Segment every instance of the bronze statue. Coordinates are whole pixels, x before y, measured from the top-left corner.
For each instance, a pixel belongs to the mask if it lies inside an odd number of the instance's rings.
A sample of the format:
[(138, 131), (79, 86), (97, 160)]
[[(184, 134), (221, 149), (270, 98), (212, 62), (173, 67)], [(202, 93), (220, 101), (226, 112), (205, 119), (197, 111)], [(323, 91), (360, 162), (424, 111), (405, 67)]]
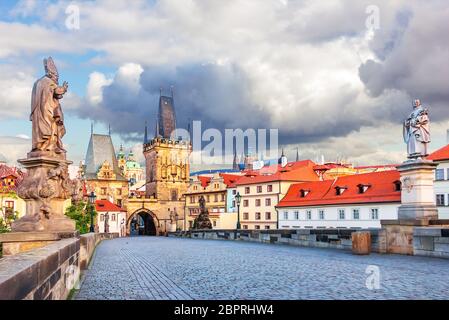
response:
[(64, 82), (62, 86), (58, 85), (59, 77), (57, 69), (51, 57), (44, 59), (44, 64), (46, 75), (36, 81), (33, 87), (31, 102), (31, 110), (30, 119), (32, 122), (32, 152), (40, 151), (49, 152), (53, 152), (57, 154), (65, 153), (61, 139), (65, 134), (64, 119), (62, 109), (59, 101), (67, 91), (68, 87), (68, 83)]

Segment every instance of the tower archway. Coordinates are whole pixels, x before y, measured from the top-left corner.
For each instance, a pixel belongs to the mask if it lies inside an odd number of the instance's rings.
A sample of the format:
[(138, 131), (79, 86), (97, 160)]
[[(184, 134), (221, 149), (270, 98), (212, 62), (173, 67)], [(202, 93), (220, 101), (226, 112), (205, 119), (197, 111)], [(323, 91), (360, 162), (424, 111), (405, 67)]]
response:
[(155, 236), (159, 235), (159, 228), (160, 226), (159, 221), (154, 213), (146, 209), (139, 209), (134, 212), (128, 219), (127, 224), (128, 234), (132, 236)]

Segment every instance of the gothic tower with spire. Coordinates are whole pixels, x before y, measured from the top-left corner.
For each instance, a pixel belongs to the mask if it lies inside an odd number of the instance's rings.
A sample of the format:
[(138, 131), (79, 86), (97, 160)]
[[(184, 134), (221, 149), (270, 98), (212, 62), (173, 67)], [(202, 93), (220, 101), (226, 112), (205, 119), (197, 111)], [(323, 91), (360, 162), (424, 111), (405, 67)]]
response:
[(155, 130), (155, 137), (149, 141), (144, 143), (143, 150), (146, 161), (146, 196), (155, 198), (161, 201), (177, 202), (182, 200), (182, 196), (187, 190), (190, 178), (189, 170), (190, 172), (189, 157), (192, 149), (190, 141), (183, 140), (178, 138), (173, 134), (176, 129), (176, 122), (173, 89), (170, 96), (162, 95), (162, 89), (159, 101), (158, 115)]

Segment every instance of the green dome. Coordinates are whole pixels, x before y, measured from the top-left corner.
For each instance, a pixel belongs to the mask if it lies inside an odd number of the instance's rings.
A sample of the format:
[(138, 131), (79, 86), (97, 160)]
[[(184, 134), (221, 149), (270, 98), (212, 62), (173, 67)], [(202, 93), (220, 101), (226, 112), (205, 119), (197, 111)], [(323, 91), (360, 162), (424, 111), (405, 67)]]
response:
[(126, 164), (127, 169), (140, 169), (141, 167), (141, 166), (138, 162), (134, 161), (127, 161)]

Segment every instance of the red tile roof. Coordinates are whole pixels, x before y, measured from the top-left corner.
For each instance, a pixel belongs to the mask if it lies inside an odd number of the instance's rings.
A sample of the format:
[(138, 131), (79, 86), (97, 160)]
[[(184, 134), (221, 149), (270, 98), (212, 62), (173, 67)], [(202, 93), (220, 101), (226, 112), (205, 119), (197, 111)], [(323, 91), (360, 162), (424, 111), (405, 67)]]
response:
[(198, 176), (198, 178), (200, 181), (203, 188), (205, 188), (209, 185), (211, 178), (210, 176)]
[[(400, 176), (397, 170), (385, 171), (343, 176), (333, 180), (329, 180), (305, 183), (299, 183), (291, 185), (285, 197), (279, 203), (276, 207), (296, 207), (315, 206), (339, 204), (383, 203), (386, 202), (400, 202), (401, 196), (401, 191), (396, 191), (394, 182), (399, 181)], [(368, 189), (363, 193), (359, 193), (359, 185), (369, 185)], [(341, 195), (337, 195), (336, 190), (338, 186), (347, 188)], [(305, 190), (310, 191), (303, 197), (301, 197), (301, 190)]]
[[(0, 164), (0, 188), (1, 186), (3, 192), (8, 191), (17, 191), (17, 189), (20, 184), (23, 180), (25, 178), (26, 174), (19, 169), (15, 167), (10, 167), (5, 164)], [(14, 182), (14, 186), (4, 185), (3, 183), (3, 179), (7, 178), (10, 177), (15, 180)]]
[(441, 148), (430, 154), (427, 158), (429, 160), (437, 161), (448, 160), (449, 158), (449, 144)]
[(244, 176), (236, 182), (236, 185), (241, 185), (252, 184), (276, 181), (318, 181), (319, 177), (313, 169), (315, 163), (310, 160), (302, 160), (304, 161), (290, 162), (284, 168), (280, 165), (274, 165), (263, 168), (259, 170), (246, 171)]
[(116, 212), (127, 211), (125, 210), (111, 202), (107, 200), (96, 200), (96, 211), (99, 212)]
[(241, 175), (233, 174), (220, 173), (220, 175), (223, 179), (224, 182), (228, 188), (231, 187), (235, 187), (236, 182), (242, 177)]

